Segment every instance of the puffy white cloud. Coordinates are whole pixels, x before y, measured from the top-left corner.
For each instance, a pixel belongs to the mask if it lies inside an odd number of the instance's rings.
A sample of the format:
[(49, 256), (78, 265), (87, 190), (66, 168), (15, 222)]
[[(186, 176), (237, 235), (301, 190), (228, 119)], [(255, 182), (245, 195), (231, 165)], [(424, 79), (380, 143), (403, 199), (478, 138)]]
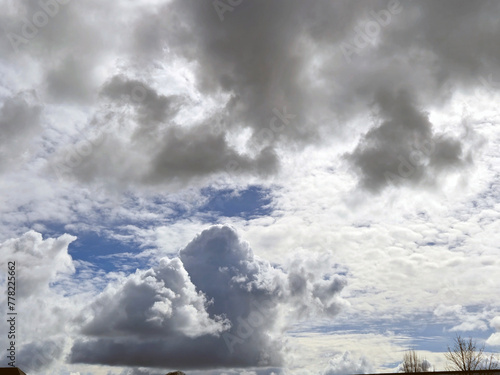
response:
[(0, 250), (3, 254), (0, 264), (5, 270), (8, 261), (15, 261), (17, 270), (17, 279), (19, 283), (19, 287), (17, 291), (19, 297), (25, 299), (33, 295), (34, 296), (47, 290), (50, 284), (56, 281), (59, 274), (72, 274), (75, 270), (71, 256), (67, 253), (68, 245), (77, 238), (66, 234), (56, 239), (50, 238), (43, 240), (42, 235), (34, 231), (29, 231), (19, 238), (11, 239), (0, 244)]
[[(471, 313), (464, 307), (459, 305), (446, 305), (440, 304), (434, 311), (434, 315), (439, 318), (443, 318), (453, 322), (454, 326), (450, 328), (450, 331), (477, 331), (475, 330), (483, 331), (487, 330), (488, 326), (487, 321), (487, 316), (490, 314), (486, 311)], [(456, 324), (458, 320), (460, 323)]]
[(490, 320), (490, 327), (491, 327), (498, 331), (490, 335), (486, 341), (486, 344), (494, 346), (500, 346), (500, 316), (497, 316)]
[(368, 359), (363, 357), (359, 358), (352, 358), (351, 353), (346, 351), (342, 354), (339, 354), (333, 357), (329, 362), (328, 367), (320, 375), (332, 375), (355, 374), (364, 374), (368, 373), (373, 372), (373, 368)]
[[(17, 364), (27, 371), (50, 371), (51, 367), (63, 360), (63, 355), (67, 341), (67, 335), (71, 327), (71, 321), (74, 312), (80, 308), (77, 302), (60, 294), (51, 286), (69, 277), (76, 271), (71, 257), (68, 253), (68, 245), (77, 238), (66, 234), (57, 238), (43, 239), (41, 234), (31, 231), (18, 238), (8, 240), (0, 244), (0, 249), (2, 256), (0, 263), (1, 268), (6, 270), (8, 262), (15, 262), (15, 275), (16, 287), (15, 304), (17, 324), (16, 336)], [(7, 301), (2, 299), (2, 304), (7, 305)], [(5, 329), (3, 321), (1, 327)]]
[(102, 337), (124, 337), (136, 335), (140, 337), (165, 337), (179, 335), (184, 335), (190, 338), (194, 338), (204, 335), (218, 335), (227, 328), (228, 322), (218, 315), (212, 321), (204, 307), (209, 304), (204, 295), (196, 290), (181, 262), (178, 258), (173, 259), (163, 258), (158, 266), (145, 271), (138, 271), (124, 280), (120, 280), (107, 287), (105, 291), (89, 306), (92, 311), (92, 320), (83, 326), (82, 333), (89, 336)]
[(486, 341), (487, 344), (489, 345), (496, 346), (500, 346), (500, 333), (496, 332), (497, 333), (493, 333)]

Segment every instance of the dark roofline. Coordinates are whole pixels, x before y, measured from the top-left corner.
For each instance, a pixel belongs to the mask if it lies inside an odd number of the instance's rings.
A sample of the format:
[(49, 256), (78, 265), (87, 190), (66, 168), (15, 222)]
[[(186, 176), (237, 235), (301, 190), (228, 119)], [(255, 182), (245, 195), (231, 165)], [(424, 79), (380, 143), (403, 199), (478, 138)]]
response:
[(0, 375), (7, 372), (9, 373), (13, 373), (14, 371), (18, 372), (16, 373), (22, 375), (27, 375), (27, 374), (17, 367), (0, 367)]

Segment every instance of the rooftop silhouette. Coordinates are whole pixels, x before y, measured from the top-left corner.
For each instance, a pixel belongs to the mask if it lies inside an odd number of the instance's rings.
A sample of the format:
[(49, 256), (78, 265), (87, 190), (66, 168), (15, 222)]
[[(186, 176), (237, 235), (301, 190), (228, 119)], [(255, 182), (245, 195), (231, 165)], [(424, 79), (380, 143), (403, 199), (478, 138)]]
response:
[(2, 367), (4, 368), (0, 368), (0, 375), (28, 375), (17, 367)]

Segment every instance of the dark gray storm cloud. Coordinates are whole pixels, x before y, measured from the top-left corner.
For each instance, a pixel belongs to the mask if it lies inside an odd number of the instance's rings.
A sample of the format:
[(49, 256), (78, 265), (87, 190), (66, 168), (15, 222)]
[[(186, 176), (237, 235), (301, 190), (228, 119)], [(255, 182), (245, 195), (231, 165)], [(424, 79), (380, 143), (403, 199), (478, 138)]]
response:
[[(264, 149), (255, 157), (243, 155), (229, 145), (223, 133), (214, 135), (209, 128), (202, 126), (187, 129), (177, 126), (172, 126), (158, 139), (153, 140), (150, 133), (142, 133), (131, 145), (116, 138), (111, 134), (107, 135), (101, 147), (91, 154), (82, 158), (82, 163), (72, 170), (73, 174), (83, 180), (105, 179), (109, 173), (113, 173), (119, 180), (123, 180), (127, 183), (143, 182), (149, 184), (161, 184), (166, 182), (172, 185), (185, 186), (186, 183), (199, 181), (214, 174), (231, 176), (235, 175), (268, 175), (276, 171), (278, 163), (278, 158), (275, 151), (269, 147)], [(131, 154), (141, 155), (138, 159), (141, 163), (130, 163), (128, 159)], [(64, 165), (64, 155), (60, 160)]]
[[(367, 3), (318, 1), (313, 3), (260, 1), (241, 4), (214, 12), (209, 2), (176, 1), (169, 7), (177, 14), (183, 14), (182, 26), (170, 31), (167, 38), (175, 51), (190, 60), (196, 61), (199, 86), (207, 94), (221, 90), (232, 93), (234, 103), (229, 112), (229, 126), (250, 125), (256, 135), (266, 124), (265, 116), (273, 105), (286, 102), (298, 115), (272, 143), (318, 142), (316, 137), (323, 125), (311, 125), (310, 118), (321, 124), (327, 116), (326, 125), (343, 133), (343, 123), (358, 112), (365, 110), (375, 101), (381, 108), (380, 120), (384, 124), (371, 130), (362, 140), (351, 160), (359, 173), (360, 185), (372, 191), (379, 191), (386, 183), (385, 172), (402, 175), (398, 168), (402, 158), (406, 158), (424, 143), (431, 143), (434, 149), (427, 168), (403, 173), (406, 182), (415, 184), (427, 178), (437, 178), (440, 171), (473, 163), (472, 154), (466, 154), (463, 140), (435, 134), (423, 113), (426, 106), (447, 100), (456, 90), (471, 90), (479, 84), (479, 78), (497, 70), (500, 53), (494, 37), (499, 27), (491, 16), (499, 5), (487, 0), (475, 3), (384, 1)], [(403, 89), (424, 108), (412, 110), (404, 100), (381, 99), (381, 92), (398, 92)], [(313, 57), (318, 60), (317, 66), (311, 63)], [(339, 115), (340, 124), (333, 119)]]
[[(228, 142), (226, 130), (214, 131), (215, 122), (221, 120), (216, 115), (200, 123), (183, 126), (174, 118), (187, 100), (178, 95), (161, 95), (155, 89), (141, 81), (117, 75), (103, 85), (100, 94), (103, 101), (102, 110), (96, 113), (89, 123), (90, 128), (89, 133), (98, 135), (90, 140), (91, 151), (77, 156), (78, 143), (56, 155), (52, 162), (55, 169), (85, 182), (108, 179), (121, 181), (126, 184), (168, 184), (181, 187), (190, 182), (203, 181), (213, 175), (252, 175), (267, 176), (277, 172), (279, 159), (275, 149), (269, 146), (262, 148), (254, 155), (243, 154)], [(72, 163), (71, 158), (78, 159), (78, 163)]]
[[(299, 1), (290, 1), (285, 4), (278, 1), (255, 1), (241, 4), (224, 13), (224, 19), (220, 19), (211, 2), (175, 1), (167, 8), (171, 13), (167, 30), (158, 29), (157, 35), (165, 33), (168, 43), (175, 51), (198, 64), (198, 79), (201, 87), (207, 92), (225, 90), (234, 94), (234, 100), (239, 103), (239, 118), (261, 127), (265, 123), (263, 116), (273, 104), (280, 102), (286, 103), (303, 117), (326, 92), (314, 90), (315, 86), (333, 87), (331, 102), (339, 100), (355, 102), (366, 97), (370, 100), (379, 89), (390, 88), (403, 78), (402, 84), (418, 90), (437, 79), (438, 85), (429, 85), (425, 92), (447, 90), (444, 83), (451, 80), (460, 86), (465, 82), (473, 84), (480, 74), (485, 74), (498, 63), (499, 51), (494, 36), (498, 27), (491, 16), (498, 5), (491, 1), (469, 2), (443, 2), (377, 1), (368, 3), (345, 1), (317, 1), (305, 4)], [(313, 84), (305, 79), (313, 58), (319, 59), (314, 76), (318, 81)], [(356, 53), (346, 60), (345, 51), (347, 46), (352, 46)], [(476, 26), (481, 20), (488, 21), (484, 29)], [(138, 30), (148, 20), (143, 20), (138, 24)], [(318, 52), (313, 57), (307, 52)], [(334, 104), (336, 110), (342, 109)]]
[(279, 366), (283, 364), (283, 330), (287, 328), (279, 317), (303, 318), (318, 315), (333, 317), (338, 313), (343, 303), (339, 295), (345, 284), (345, 280), (328, 271), (327, 262), (319, 269), (308, 269), (306, 260), (301, 267), (291, 265), (289, 272), (273, 267), (267, 262), (256, 258), (247, 243), (241, 241), (232, 228), (216, 226), (204, 231), (182, 250), (179, 258), (161, 260), (159, 265), (145, 271), (138, 271), (119, 284), (110, 286), (89, 306), (88, 319), (82, 329), (82, 338), (75, 341), (69, 358), (73, 362), (95, 363), (117, 365), (172, 368), (261, 367)]
[(138, 120), (143, 127), (153, 126), (156, 124), (168, 121), (172, 119), (178, 111), (181, 104), (181, 97), (174, 95), (167, 96), (159, 94), (151, 87), (138, 80), (132, 79), (128, 79), (120, 74), (114, 77), (102, 87), (101, 95), (107, 97), (116, 102), (121, 102), (121, 104), (131, 104), (136, 107)]
[[(485, 77), (495, 76), (499, 68), (500, 48), (496, 42), (499, 26), (496, 18), (500, 5), (493, 1), (370, 1), (293, 1), (261, 0), (235, 2), (175, 0), (148, 7), (123, 7), (121, 2), (62, 2), (46, 11), (38, 2), (23, 1), (9, 7), (0, 18), (5, 32), (0, 46), (7, 62), (26, 63), (30, 57), (40, 68), (40, 92), (53, 103), (78, 103), (93, 104), (88, 124), (94, 123), (98, 114), (106, 113), (103, 124), (112, 116), (121, 116), (135, 127), (134, 136), (127, 136), (119, 129), (112, 129), (124, 139), (110, 139), (72, 170), (72, 176), (86, 182), (105, 178), (109, 183), (182, 184), (209, 179), (229, 170), (235, 176), (266, 176), (280, 172), (280, 153), (287, 150), (300, 151), (304, 146), (341, 139), (347, 135), (353, 118), (368, 111), (381, 92), (398, 92), (403, 89), (418, 103), (421, 111), (444, 104), (457, 92), (468, 93), (490, 83)], [(163, 88), (142, 83), (151, 80), (148, 72), (175, 63), (188, 69), (193, 78), (197, 94), (164, 94)], [(383, 163), (393, 172), (399, 151), (372, 155), (381, 158), (373, 167), (359, 159), (360, 185), (376, 191), (382, 186), (375, 175)], [(465, 146), (462, 139), (445, 139), (435, 142), (434, 165), (445, 169), (456, 164)], [(224, 123), (219, 132), (211, 132), (217, 119), (209, 110), (202, 119), (178, 116), (190, 112), (204, 100), (216, 102)], [(228, 138), (243, 131), (249, 132), (249, 140), (244, 147), (234, 145)], [(377, 148), (374, 142), (384, 134), (363, 139), (366, 149)], [(130, 90), (136, 90), (136, 96), (146, 94), (144, 101), (132, 101)], [(47, 23), (41, 26), (40, 12), (46, 12)], [(57, 149), (53, 159), (55, 164), (62, 164)], [(145, 91), (133, 89), (138, 83)], [(115, 69), (98, 69), (115, 65)], [(387, 119), (382, 112), (381, 123)]]
[[(0, 26), (2, 33), (0, 40), (0, 50), (3, 58), (14, 66), (18, 66), (28, 74), (32, 73), (33, 63), (40, 66), (40, 77), (32, 76), (33, 89), (48, 96), (43, 98), (55, 104), (73, 104), (77, 103), (90, 104), (97, 96), (100, 81), (98, 71), (105, 59), (117, 47), (116, 32), (110, 32), (110, 26), (120, 24), (119, 18), (111, 19), (105, 14), (111, 10), (106, 4), (89, 1), (84, 4), (67, 0), (42, 1), (28, 0), (21, 0), (14, 2), (2, 1), (3, 12), (0, 18)], [(86, 17), (91, 13), (93, 17)]]
[[(293, 0), (285, 4), (277, 1), (258, 1), (244, 2), (221, 15), (214, 2), (174, 1), (166, 7), (162, 15), (168, 17), (169, 23), (166, 30), (159, 29), (159, 33), (164, 32), (166, 40), (173, 52), (196, 64), (195, 72), (199, 89), (207, 96), (223, 91), (231, 96), (231, 105), (227, 107), (228, 127), (235, 128), (249, 127), (257, 138), (260, 131), (269, 127), (273, 109), (281, 110), (285, 106), (295, 116), (274, 139), (272, 143), (303, 144), (318, 140), (318, 127), (311, 124), (319, 120), (314, 111), (322, 94), (310, 80), (311, 53), (323, 47), (331, 50), (350, 29), (364, 7), (361, 3), (320, 1), (309, 3)], [(142, 20), (136, 25), (139, 33), (146, 20)]]
[(200, 126), (190, 129), (170, 129), (166, 135), (159, 153), (153, 158), (150, 171), (145, 180), (151, 182), (160, 182), (166, 179), (172, 181), (179, 180), (184, 182), (196, 176), (201, 177), (216, 173), (222, 173), (242, 175), (257, 175), (266, 176), (276, 171), (278, 164), (278, 158), (274, 149), (269, 147), (265, 148), (255, 157), (243, 155), (229, 145), (223, 133), (217, 134), (207, 131), (207, 127)]
[(427, 114), (418, 108), (413, 98), (406, 91), (395, 93), (382, 92), (376, 98), (382, 123), (367, 132), (353, 151), (345, 157), (359, 174), (361, 186), (373, 192), (378, 192), (387, 186), (429, 184), (433, 184), (441, 172), (449, 172), (462, 169), (472, 163), (473, 152), (466, 150), (465, 141), (448, 135), (436, 134)]

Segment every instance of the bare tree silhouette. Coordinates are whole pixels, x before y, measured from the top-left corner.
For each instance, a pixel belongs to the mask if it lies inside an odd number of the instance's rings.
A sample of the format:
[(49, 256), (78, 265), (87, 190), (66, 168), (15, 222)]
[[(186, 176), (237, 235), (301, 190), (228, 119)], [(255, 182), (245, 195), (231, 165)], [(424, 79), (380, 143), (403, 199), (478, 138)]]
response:
[(408, 350), (404, 355), (402, 364), (402, 368), (403, 372), (407, 373), (424, 372), (429, 371), (428, 362), (420, 357), (414, 350)]
[(458, 335), (454, 340), (454, 344), (453, 348), (448, 347), (448, 351), (445, 355), (447, 359), (450, 363), (447, 367), (448, 370), (453, 371), (461, 371), (468, 372), (480, 370), (491, 370), (500, 368), (499, 362), (494, 355), (486, 356), (484, 352), (484, 345), (478, 349), (476, 341), (471, 338), (467, 340)]

